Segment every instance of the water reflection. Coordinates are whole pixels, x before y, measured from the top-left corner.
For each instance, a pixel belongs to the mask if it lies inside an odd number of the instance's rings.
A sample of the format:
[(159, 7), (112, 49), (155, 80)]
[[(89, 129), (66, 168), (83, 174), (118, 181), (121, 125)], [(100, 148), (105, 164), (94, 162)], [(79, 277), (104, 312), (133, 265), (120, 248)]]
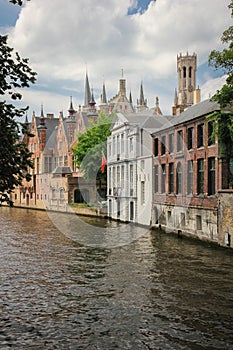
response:
[[(0, 277), (1, 281), (0, 296), (0, 339), (1, 349), (114, 349), (231, 349), (233, 342), (232, 326), (233, 322), (233, 263), (232, 252), (190, 240), (177, 240), (175, 236), (153, 232), (148, 232), (130, 244), (111, 249), (86, 246), (67, 237), (53, 225), (45, 212), (33, 211), (8, 208), (0, 208), (0, 225), (1, 229), (0, 242)], [(111, 223), (105, 221), (104, 225), (111, 231)]]

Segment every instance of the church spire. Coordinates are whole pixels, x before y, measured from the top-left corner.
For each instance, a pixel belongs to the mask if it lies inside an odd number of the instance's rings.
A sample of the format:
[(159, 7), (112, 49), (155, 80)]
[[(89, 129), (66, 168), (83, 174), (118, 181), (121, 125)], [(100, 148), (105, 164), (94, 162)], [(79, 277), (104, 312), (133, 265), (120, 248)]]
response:
[(70, 96), (70, 106), (68, 111), (70, 116), (72, 116), (75, 112), (75, 111), (73, 107), (72, 96)]
[(87, 107), (88, 107), (89, 104), (91, 100), (91, 92), (89, 82), (88, 75), (86, 71), (85, 84), (85, 91), (84, 106)]
[(41, 104), (41, 118), (45, 118), (44, 117), (43, 104)]
[(139, 100), (138, 98), (137, 100), (137, 108), (138, 112), (140, 112), (144, 111), (148, 108), (147, 105), (147, 99), (144, 99), (143, 85), (141, 81), (140, 90)]
[(106, 94), (105, 83), (103, 83), (103, 88), (101, 98), (101, 102), (102, 104), (106, 104), (107, 102)]
[(144, 99), (143, 86), (141, 81), (140, 90), (139, 104), (142, 106), (143, 106), (145, 102)]
[(133, 104), (132, 99), (131, 89), (130, 91), (129, 97), (129, 101), (132, 107)]

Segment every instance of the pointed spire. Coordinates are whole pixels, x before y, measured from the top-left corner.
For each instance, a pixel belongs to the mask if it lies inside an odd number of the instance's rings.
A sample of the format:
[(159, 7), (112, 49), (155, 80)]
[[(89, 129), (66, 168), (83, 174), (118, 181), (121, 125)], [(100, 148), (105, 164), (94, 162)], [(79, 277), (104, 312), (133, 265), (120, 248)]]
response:
[(131, 90), (130, 89), (129, 100), (130, 104), (133, 105), (132, 98)]
[(41, 104), (41, 118), (45, 118), (44, 117), (43, 104)]
[(86, 71), (85, 86), (85, 91), (84, 106), (88, 107), (86, 106), (88, 106), (90, 101), (91, 101), (91, 92), (89, 82), (88, 75)]
[(26, 112), (25, 120), (24, 124), (27, 125), (29, 124), (28, 119), (27, 113)]
[(68, 111), (70, 116), (72, 116), (75, 112), (75, 111), (73, 107), (72, 96), (70, 96), (70, 106)]
[(101, 103), (106, 104), (107, 102), (106, 94), (105, 83), (103, 83), (103, 89), (101, 97)]
[(143, 86), (142, 82), (141, 80), (140, 91), (139, 103), (142, 107), (145, 103), (144, 99)]
[(94, 97), (93, 89), (92, 87), (91, 100), (90, 99), (89, 103), (91, 106), (96, 104)]
[(159, 106), (159, 100), (158, 96), (156, 96), (156, 100), (155, 104), (154, 113), (156, 115), (162, 115), (162, 112)]
[(70, 96), (70, 106), (69, 110), (73, 110), (72, 111), (74, 110), (72, 100), (72, 96)]

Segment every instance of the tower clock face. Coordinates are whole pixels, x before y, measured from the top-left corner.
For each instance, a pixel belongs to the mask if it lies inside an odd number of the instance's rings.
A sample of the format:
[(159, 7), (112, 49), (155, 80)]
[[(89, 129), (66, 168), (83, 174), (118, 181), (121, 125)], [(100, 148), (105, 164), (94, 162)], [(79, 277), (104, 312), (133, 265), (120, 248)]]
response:
[(188, 91), (191, 92), (193, 91), (193, 86), (191, 85), (188, 86)]

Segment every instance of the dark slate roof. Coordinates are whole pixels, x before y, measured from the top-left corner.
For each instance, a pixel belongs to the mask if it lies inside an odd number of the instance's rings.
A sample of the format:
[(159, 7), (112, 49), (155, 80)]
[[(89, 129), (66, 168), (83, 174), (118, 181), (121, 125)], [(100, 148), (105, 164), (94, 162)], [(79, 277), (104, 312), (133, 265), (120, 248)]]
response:
[(186, 109), (186, 110), (176, 117), (173, 120), (174, 125), (179, 125), (177, 124), (183, 123), (202, 116), (205, 116), (215, 111), (220, 110), (220, 107), (218, 103), (210, 101), (210, 99), (207, 99)]
[(148, 110), (143, 112), (137, 113), (124, 114), (124, 117), (128, 120), (130, 124), (134, 124), (138, 125), (142, 128), (157, 128), (161, 127), (165, 124), (167, 123), (169, 117), (157, 115), (153, 114), (153, 112), (152, 110)]
[[(44, 118), (46, 128), (46, 143), (47, 143), (51, 136), (51, 135), (55, 129), (56, 126), (58, 126), (59, 119), (57, 118)], [(36, 123), (36, 124), (37, 129), (40, 124), (40, 117), (35, 117)]]
[[(182, 124), (190, 121), (203, 116), (203, 117), (208, 115), (213, 112), (216, 111), (220, 110), (220, 107), (218, 103), (210, 101), (210, 99), (207, 99), (186, 109), (186, 110), (179, 115), (171, 119), (163, 126), (159, 129), (160, 130), (164, 130), (168, 128), (177, 126), (180, 124)], [(153, 132), (158, 131), (158, 130), (153, 130), (155, 131)]]
[(55, 168), (52, 173), (55, 174), (71, 174), (72, 172), (71, 168), (68, 166), (59, 166)]

